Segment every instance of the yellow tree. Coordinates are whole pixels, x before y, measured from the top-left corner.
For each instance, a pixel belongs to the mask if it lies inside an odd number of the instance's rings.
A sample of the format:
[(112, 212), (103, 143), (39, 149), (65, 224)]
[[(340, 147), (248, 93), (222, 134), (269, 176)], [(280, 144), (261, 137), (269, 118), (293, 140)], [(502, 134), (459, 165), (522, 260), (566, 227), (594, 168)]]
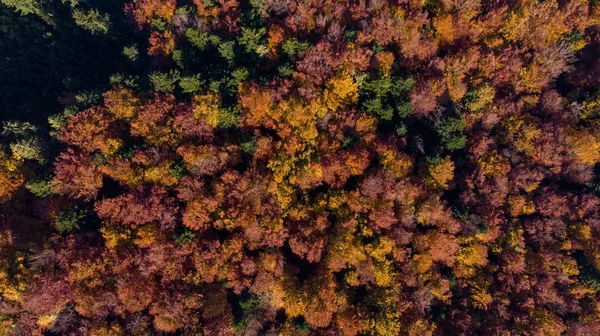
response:
[(24, 182), (24, 177), (19, 169), (23, 163), (23, 159), (18, 156), (18, 154), (8, 155), (0, 146), (0, 201), (9, 198), (12, 193)]
[(427, 173), (426, 182), (431, 186), (435, 188), (446, 189), (449, 187), (449, 183), (453, 180), (454, 176), (454, 164), (449, 155), (444, 158), (439, 160), (435, 160), (428, 165), (427, 169)]

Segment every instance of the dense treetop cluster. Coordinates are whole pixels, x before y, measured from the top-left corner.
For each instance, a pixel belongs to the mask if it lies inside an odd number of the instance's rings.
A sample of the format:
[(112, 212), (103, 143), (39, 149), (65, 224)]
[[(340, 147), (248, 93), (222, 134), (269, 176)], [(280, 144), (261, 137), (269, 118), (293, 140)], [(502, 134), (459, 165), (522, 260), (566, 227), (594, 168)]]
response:
[(599, 335), (600, 327), (600, 3), (591, 0), (0, 0), (0, 335), (341, 335), (345, 336), (440, 335)]

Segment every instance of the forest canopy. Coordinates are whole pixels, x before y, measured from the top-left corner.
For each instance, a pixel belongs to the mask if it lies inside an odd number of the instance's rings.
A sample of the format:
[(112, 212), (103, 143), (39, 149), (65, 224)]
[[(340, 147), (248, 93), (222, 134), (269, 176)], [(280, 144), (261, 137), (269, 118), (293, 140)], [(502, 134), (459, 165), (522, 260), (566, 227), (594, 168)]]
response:
[(25, 335), (340, 335), (344, 336), (443, 335), (600, 335), (600, 2), (589, 0), (0, 0), (0, 336)]

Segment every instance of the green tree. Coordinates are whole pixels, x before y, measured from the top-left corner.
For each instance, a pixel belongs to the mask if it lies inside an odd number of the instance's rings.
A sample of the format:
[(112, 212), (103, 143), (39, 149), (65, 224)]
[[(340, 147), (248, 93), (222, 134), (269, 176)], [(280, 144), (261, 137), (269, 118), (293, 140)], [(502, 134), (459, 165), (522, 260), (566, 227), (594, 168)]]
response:
[(266, 43), (265, 37), (266, 35), (266, 30), (264, 27), (257, 29), (247, 28), (243, 27), (241, 32), (241, 36), (239, 37), (238, 41), (245, 49), (246, 53), (256, 53), (262, 56), (266, 56), (265, 49), (268, 53), (268, 49), (265, 47)]
[(54, 224), (59, 233), (69, 233), (74, 231), (80, 228), (84, 222), (87, 216), (87, 212), (85, 210), (81, 210), (76, 207), (70, 210), (65, 211), (60, 213), (54, 217)]
[(467, 138), (464, 132), (466, 125), (465, 121), (461, 114), (453, 116), (446, 116), (440, 119), (434, 124), (434, 128), (438, 134), (442, 143), (448, 150), (453, 151), (466, 147), (465, 146)]
[(238, 105), (234, 106), (220, 109), (218, 116), (218, 127), (225, 129), (237, 128), (240, 117), (240, 109)]
[(138, 59), (139, 53), (138, 49), (136, 45), (132, 45), (130, 46), (125, 46), (123, 49), (123, 53), (128, 59), (132, 61), (136, 61)]
[(302, 51), (306, 51), (310, 48), (310, 44), (307, 42), (301, 42), (294, 38), (290, 39), (288, 39), (283, 42), (282, 47), (283, 52), (289, 57), (291, 57)]
[(107, 34), (109, 30), (110, 24), (110, 18), (108, 14), (103, 15), (95, 9), (91, 9), (87, 11), (80, 9), (74, 9), (72, 15), (74, 20), (77, 25), (90, 32), (93, 34)]
[(222, 41), (216, 45), (220, 55), (228, 62), (231, 67), (235, 64), (235, 54), (234, 50), (235, 42), (233, 41)]
[(150, 81), (154, 89), (157, 91), (165, 93), (172, 93), (176, 87), (177, 83), (180, 79), (180, 75), (179, 71), (175, 70), (171, 70), (169, 73), (155, 72), (150, 75)]
[(241, 143), (240, 144), (243, 151), (248, 154), (253, 155), (257, 148), (257, 137), (251, 134), (244, 134), (241, 139)]
[(37, 127), (29, 122), (15, 121), (3, 121), (3, 129), (1, 135), (4, 136), (20, 136), (31, 135), (37, 131)]
[(51, 182), (51, 178), (45, 177), (41, 177), (30, 181), (25, 184), (25, 188), (33, 194), (39, 197), (43, 198), (51, 196), (56, 194), (52, 186)]
[(376, 116), (382, 122), (396, 124), (396, 134), (403, 136), (406, 132), (406, 128), (402, 121), (410, 112), (412, 108), (408, 95), (414, 86), (415, 82), (412, 77), (403, 78), (399, 77), (385, 76), (379, 74), (368, 76), (359, 80), (359, 93), (363, 108), (368, 112)]
[(35, 160), (42, 164), (46, 162), (46, 158), (44, 156), (44, 147), (41, 140), (38, 138), (32, 137), (20, 139), (15, 142), (10, 144), (10, 147), (13, 152), (17, 154), (24, 159)]
[(196, 236), (195, 232), (192, 231), (186, 228), (182, 231), (178, 232), (174, 235), (174, 243), (179, 246), (185, 245), (186, 244), (192, 241)]
[(203, 50), (206, 48), (210, 41), (209, 36), (207, 33), (203, 33), (191, 28), (186, 31), (185, 35), (190, 43), (201, 50)]
[(13, 9), (23, 15), (34, 14), (46, 20), (50, 16), (45, 12), (44, 7), (47, 1), (43, 0), (0, 0), (2, 4)]
[(180, 79), (179, 84), (179, 85), (184, 93), (193, 94), (195, 94), (201, 91), (203, 86), (203, 82), (200, 78), (199, 74), (192, 76), (185, 76)]

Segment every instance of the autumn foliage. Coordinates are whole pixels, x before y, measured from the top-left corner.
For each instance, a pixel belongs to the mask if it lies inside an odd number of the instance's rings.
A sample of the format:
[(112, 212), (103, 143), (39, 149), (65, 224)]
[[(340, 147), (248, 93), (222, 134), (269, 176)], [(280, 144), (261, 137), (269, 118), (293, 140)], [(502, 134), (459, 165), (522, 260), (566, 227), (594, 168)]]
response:
[[(56, 131), (58, 153), (49, 164), (48, 191), (43, 198), (26, 194), (21, 185), (35, 177), (35, 166), (17, 150), (0, 147), (0, 295), (0, 335), (144, 335), (148, 334), (219, 335), (600, 335), (600, 104), (600, 11), (595, 1), (498, 1), (464, 0), (341, 1), (133, 0), (125, 5), (124, 14), (140, 42), (142, 58), (154, 72), (135, 86), (125, 80), (115, 83), (92, 105), (66, 115)], [(25, 247), (17, 223), (28, 221), (20, 209), (35, 208), (35, 224), (45, 228), (44, 237)]]

